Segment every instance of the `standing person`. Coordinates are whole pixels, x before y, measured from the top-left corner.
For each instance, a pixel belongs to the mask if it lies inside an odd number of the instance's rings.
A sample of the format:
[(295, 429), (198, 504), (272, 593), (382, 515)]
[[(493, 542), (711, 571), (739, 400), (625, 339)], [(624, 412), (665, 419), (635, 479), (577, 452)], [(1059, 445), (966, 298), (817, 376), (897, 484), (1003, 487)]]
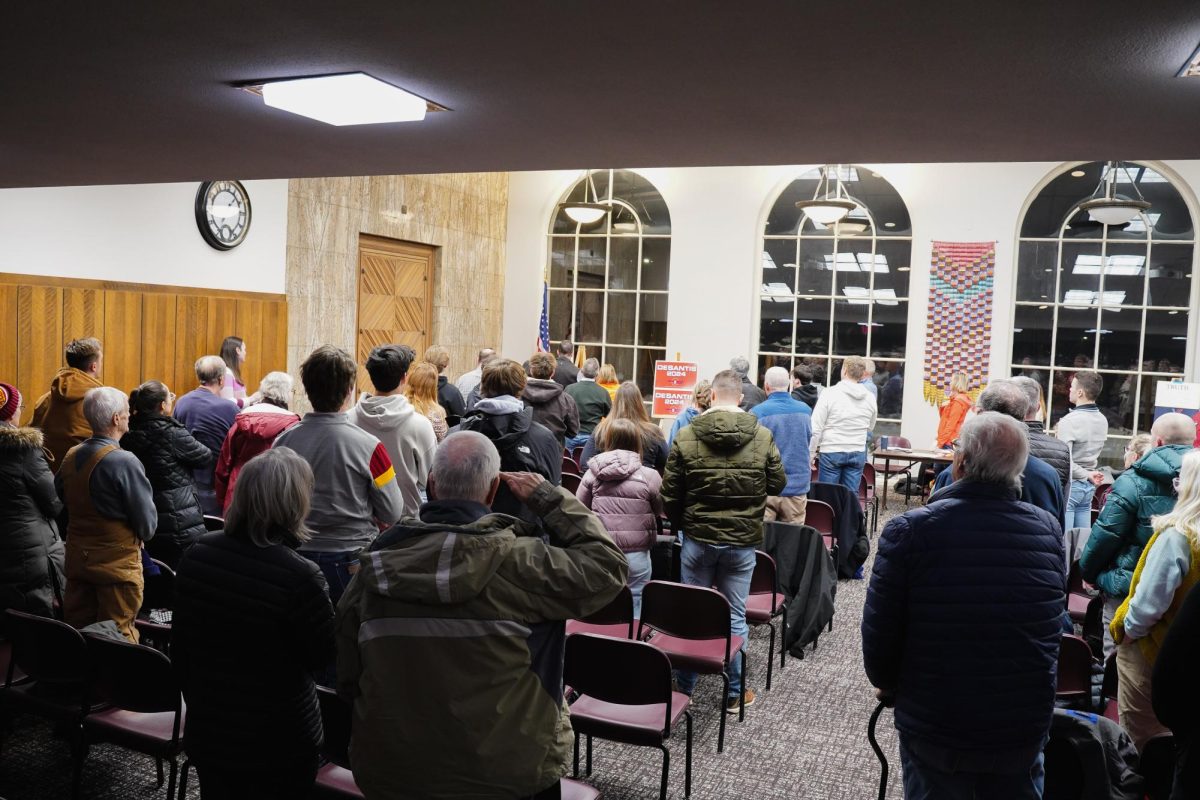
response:
[(100, 340), (91, 337), (71, 340), (64, 349), (64, 356), (67, 366), (59, 370), (52, 382), (50, 390), (36, 401), (31, 425), (42, 430), (46, 449), (52, 458), (53, 469), (61, 468), (66, 451), (87, 439), (92, 433), (82, 409), (82, 401), (87, 392), (103, 385), (99, 379), (103, 362), (103, 354)]
[(555, 370), (555, 359), (547, 353), (536, 353), (530, 359), (530, 376), (523, 391), (522, 398), (533, 410), (534, 420), (542, 424), (564, 442), (574, 439), (578, 435), (580, 426), (579, 411), (572, 397), (566, 393), (562, 385), (551, 379)]
[(864, 358), (864, 373), (860, 382), (876, 399), (878, 403), (878, 388), (874, 381), (874, 377), (876, 370), (875, 362), (869, 358)]
[(729, 361), (730, 369), (737, 373), (741, 379), (743, 399), (741, 405), (742, 411), (748, 411), (756, 405), (766, 400), (766, 393), (749, 380), (748, 374), (750, 367), (748, 360), (742, 356), (736, 356)]
[(20, 393), (12, 384), (0, 383), (0, 594), (0, 611), (7, 608), (48, 617), (53, 616), (56, 602), (61, 603), (65, 554), (56, 524), (62, 505), (55, 491), (53, 476), (47, 462), (42, 431), (31, 427), (17, 427), (24, 402)]
[(608, 416), (597, 425), (592, 440), (586, 444), (581, 454), (580, 463), (581, 468), (586, 469), (590, 459), (598, 450), (598, 440), (603, 438), (605, 426), (614, 419), (627, 419), (633, 421), (641, 430), (643, 438), (642, 455), (643, 463), (661, 473), (666, 465), (668, 448), (660, 427), (652, 422), (646, 410), (644, 400), (636, 384), (631, 381), (627, 381), (621, 384), (616, 395), (613, 409)]
[(615, 394), (620, 385), (614, 365), (606, 363), (602, 365), (598, 374), (597, 381), (598, 385), (605, 389), (609, 393), (610, 401), (615, 401)]
[[(465, 401), (465, 411), (468, 412), (474, 409), (475, 404), (480, 400), (480, 385), (477, 383), (470, 392), (464, 395)], [(493, 353), (484, 358), (480, 365), (480, 375), (482, 375), (482, 371), (490, 363), (500, 357), (497, 354)]]
[(949, 385), (950, 396), (939, 411), (939, 422), (936, 445), (938, 448), (949, 449), (957, 437), (963, 423), (974, 406), (974, 402), (967, 391), (968, 379), (964, 372), (956, 372), (952, 375)]
[(1200, 592), (1189, 591), (1167, 631), (1153, 669), (1151, 685), (1153, 710), (1158, 720), (1172, 731), (1175, 748), (1175, 773), (1170, 800), (1189, 800), (1200, 796), (1200, 765), (1196, 750), (1200, 734), (1200, 696), (1195, 690), (1195, 669), (1200, 660)]
[(158, 518), (151, 485), (139, 460), (132, 454), (120, 449), (119, 441), (129, 430), (129, 400), (119, 389), (103, 387), (91, 390), (84, 396), (83, 412), (93, 431), (92, 437), (68, 451), (54, 480), (56, 493), (65, 503), (68, 517), (65, 565), (66, 584), (63, 608), (65, 621), (76, 628), (111, 619), (128, 640), (136, 643), (140, 637), (133, 623), (142, 601), (143, 583), (141, 549), (155, 534)]
[[(533, 474), (501, 472), (501, 459), (492, 443), (478, 432), (452, 432), (437, 448), (431, 479), (433, 499), (420, 509), (420, 519), (406, 519), (383, 534), (361, 559), (363, 569), (339, 605), (337, 623), (338, 693), (353, 704), (353, 737), (350, 754), (355, 780), (368, 800), (400, 798), (557, 798), (560, 780), (570, 760), (572, 733), (562, 685), (564, 621), (593, 613), (612, 601), (626, 581), (626, 560), (599, 521), (568, 492)], [(490, 511), (501, 484), (539, 520), (545, 541), (532, 526)], [(521, 370), (519, 363), (502, 361), (482, 374), (485, 388), (490, 370)], [(414, 720), (439, 720), (441, 724), (417, 725)]]
[(485, 347), (479, 350), (477, 356), (477, 362), (475, 368), (461, 375), (456, 383), (456, 387), (465, 400), (478, 386), (481, 379), (483, 365), (488, 360), (496, 355), (495, 349)]
[(206, 534), (194, 545), (178, 569), (171, 635), (171, 662), (188, 708), (184, 732), (189, 759), (197, 769), (202, 799), (248, 798), (278, 800), (306, 797), (315, 779), (324, 732), (312, 674), (334, 659), (334, 613), (320, 569), (295, 551), (309, 539), (304, 523), (313, 487), (313, 474), (307, 463), (288, 448), (277, 448), (258, 455), (244, 465), (233, 496), (224, 530)]
[(625, 554), (629, 566), (628, 583), (633, 599), (635, 619), (640, 617), (642, 591), (652, 575), (650, 552), (656, 540), (659, 518), (665, 510), (660, 493), (662, 480), (658, 472), (645, 466), (642, 461), (642, 432), (632, 420), (616, 419), (606, 426), (602, 451), (591, 459), (577, 491), (578, 500), (599, 517), (617, 545)]
[(1168, 413), (1154, 421), (1151, 431), (1154, 446), (1145, 456), (1117, 478), (1080, 555), (1080, 571), (1084, 580), (1097, 586), (1104, 598), (1105, 657), (1115, 649), (1108, 627), (1119, 607), (1129, 593), (1133, 572), (1147, 543), (1153, 534), (1152, 517), (1171, 513), (1176, 501), (1175, 481), (1179, 476), (1183, 457), (1190, 449), (1195, 436), (1196, 424), (1184, 414)]
[(566, 449), (573, 452), (575, 448), (586, 445), (600, 420), (611, 411), (612, 398), (608, 392), (596, 382), (600, 369), (599, 361), (594, 358), (588, 358), (580, 369), (576, 382), (568, 386), (565, 391), (576, 404), (579, 417), (579, 431), (575, 436), (568, 439), (565, 445)]
[(313, 536), (301, 545), (299, 552), (319, 566), (328, 584), (331, 601), (337, 603), (357, 568), (357, 553), (373, 541), (380, 531), (402, 517), (403, 500), (395, 478), (395, 471), (385, 446), (374, 436), (349, 422), (346, 411), (353, 402), (358, 366), (347, 352), (328, 344), (316, 348), (301, 365), (302, 384), (314, 410), (277, 437), (273, 446), (291, 448), (309, 464), (314, 476), (311, 505), (305, 523)]
[(574, 362), (574, 350), (573, 343), (569, 340), (561, 340), (556, 348), (557, 352), (556, 364), (553, 379), (565, 389), (576, 382), (578, 378), (578, 370)]
[(809, 448), (811, 433), (811, 411), (807, 405), (791, 396), (789, 390), (791, 383), (787, 370), (782, 367), (771, 367), (765, 373), (764, 382), (768, 398), (750, 411), (764, 428), (770, 431), (781, 456), (788, 481), (780, 494), (768, 496), (764, 521), (777, 521), (803, 526), (805, 518), (806, 498), (811, 482), (811, 458)]
[(209, 466), (215, 458), (213, 452), (194, 438), (180, 421), (170, 416), (174, 394), (160, 381), (147, 381), (132, 391), (129, 397), (130, 414), (129, 429), (120, 442), (122, 448), (138, 458), (153, 489), (153, 501), (157, 511), (156, 535), (145, 545), (149, 555), (175, 569), (184, 553), (206, 530), (196, 488), (194, 471)]
[(348, 419), (354, 424), (375, 436), (384, 444), (396, 472), (396, 479), (403, 499), (405, 515), (416, 515), (425, 493), (427, 480), (437, 442), (433, 426), (429, 418), (416, 411), (404, 393), (409, 370), (415, 354), (406, 346), (390, 344), (373, 348), (365, 365), (376, 393), (372, 395), (364, 393), (357, 404), (348, 413)]
[(708, 409), (711, 405), (711, 382), (701, 379), (694, 388), (690, 405), (678, 414), (672, 425), (667, 437), (667, 446), (670, 447), (680, 430), (690, 424), (698, 416)]
[[(684, 530), (680, 577), (685, 584), (716, 588), (730, 602), (732, 634), (746, 638), (745, 604), (756, 559), (755, 550), (763, 542), (763, 521), (769, 495), (779, 495), (788, 483), (779, 452), (768, 429), (759, 425), (755, 416), (742, 411), (742, 376), (732, 369), (717, 373), (712, 382), (712, 407), (680, 431), (671, 448), (661, 491), (673, 528)], [(725, 699), (726, 710), (736, 710), (740, 704), (753, 705), (756, 693), (742, 685), (742, 657), (739, 651), (730, 667), (729, 695)], [(697, 676), (693, 672), (678, 672), (679, 690), (691, 695)]]
[[(863, 661), (867, 676), (885, 702), (894, 702), (906, 799), (914, 800), (992, 798), (1031, 800), (1041, 799), (1044, 777), (1042, 754), (1054, 710), (1055, 680), (1066, 586), (1063, 539), (1059, 523), (1049, 512), (1018, 500), (1018, 484), (1029, 451), (1023, 424), (1000, 413), (984, 412), (963, 424), (952, 467), (959, 480), (932, 497), (929, 504), (892, 519), (883, 529), (868, 589), (862, 624)], [(951, 632), (971, 630), (969, 640)]]
[(289, 409), (294, 383), (289, 374), (277, 371), (268, 373), (262, 380), (256, 393), (260, 400), (238, 413), (222, 445), (214, 475), (214, 492), (223, 513), (228, 510), (240, 470), (250, 459), (270, 449), (277, 436), (300, 421), (300, 416)]
[(174, 409), (174, 417), (182, 422), (195, 439), (212, 451), (214, 458), (208, 465), (195, 470), (194, 477), (203, 514), (221, 516), (223, 507), (216, 497), (214, 476), (215, 464), (227, 435), (234, 422), (238, 412), (237, 404), (221, 397), (227, 366), (219, 356), (203, 356), (195, 362), (195, 372), (200, 385), (177, 400)]
[(235, 336), (229, 336), (224, 339), (220, 349), (220, 356), (226, 366), (224, 382), (221, 388), (220, 396), (235, 402), (238, 408), (242, 408), (252, 403), (254, 399), (248, 400), (245, 384), (242, 377), (241, 369), (247, 357), (247, 348), (242, 338)]
[(428, 420), (435, 435), (435, 444), (445, 438), (449, 430), (447, 412), (438, 402), (437, 379), (436, 367), (424, 361), (412, 366), (406, 377), (404, 393), (415, 412)]
[(1046, 433), (1044, 423), (1041, 418), (1044, 405), (1041, 385), (1034, 379), (1022, 375), (1012, 379), (1014, 383), (1024, 391), (1028, 402), (1028, 406), (1025, 417), (1031, 454), (1043, 460), (1056, 471), (1062, 484), (1064, 501), (1070, 496), (1071, 469), (1071, 460), (1070, 447), (1063, 441)]
[(455, 385), (449, 383), (446, 371), (449, 364), (449, 353), (446, 347), (434, 345), (427, 348), (423, 360), (433, 365), (437, 371), (437, 402), (445, 412), (448, 428), (457, 425), (465, 411), (465, 402), (463, 396)]
[(1117, 644), (1118, 704), (1120, 722), (1140, 752), (1150, 738), (1167, 730), (1155, 715), (1152, 705), (1152, 671), (1165, 637), (1186, 597), (1200, 580), (1200, 451), (1191, 450), (1182, 457), (1177, 503), (1170, 512), (1152, 518), (1153, 534), (1141, 555), (1131, 581), (1129, 594), (1115, 614), (1109, 632)]
[(1131, 437), (1123, 452), (1123, 469), (1128, 470), (1138, 461), (1148, 453), (1153, 446), (1153, 439), (1150, 434), (1144, 433), (1140, 433)]
[(819, 393), (817, 385), (813, 383), (812, 369), (805, 364), (796, 364), (792, 370), (792, 396), (809, 406), (810, 410), (815, 409), (816, 404)]
[(877, 418), (877, 405), (874, 397), (861, 383), (865, 370), (865, 360), (855, 355), (844, 359), (840, 382), (822, 393), (813, 412), (812, 423), (813, 432), (809, 453), (818, 453), (819, 481), (825, 483), (839, 483), (856, 494), (866, 459), (866, 442)]
[(1095, 402), (1104, 385), (1099, 373), (1085, 370), (1076, 372), (1070, 383), (1068, 399), (1076, 408), (1059, 420), (1056, 437), (1070, 445), (1072, 464), (1071, 474), (1072, 480), (1063, 529), (1090, 527), (1091, 500), (1104, 475), (1096, 470), (1099, 456), (1107, 439), (1108, 425), (1106, 417), (1100, 411)]

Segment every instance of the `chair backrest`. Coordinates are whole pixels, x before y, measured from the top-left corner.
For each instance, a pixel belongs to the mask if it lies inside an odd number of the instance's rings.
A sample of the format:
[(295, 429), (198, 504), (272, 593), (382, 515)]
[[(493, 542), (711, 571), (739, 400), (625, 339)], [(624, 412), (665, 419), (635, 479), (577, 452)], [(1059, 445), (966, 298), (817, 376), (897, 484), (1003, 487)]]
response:
[(326, 758), (333, 763), (344, 768), (350, 769), (348, 753), (352, 728), (352, 719), (351, 706), (331, 689), (321, 686), (316, 687), (324, 731), (324, 743), (322, 751)]
[(906, 448), (911, 449), (912, 447), (911, 441), (905, 437), (899, 436), (889, 436), (888, 439), (889, 448)]
[(574, 459), (569, 456), (564, 456), (562, 460), (562, 473), (567, 474), (580, 475), (581, 469)]
[(141, 609), (147, 612), (153, 609), (173, 609), (176, 576), (174, 571), (167, 565), (159, 561), (152, 559), (153, 563), (157, 566), (157, 574), (145, 574), (142, 604)]
[(873, 491), (877, 485), (876, 470), (873, 464), (869, 461), (864, 463), (862, 476), (868, 488)]
[[(581, 633), (567, 636), (565, 648), (563, 681), (575, 691), (604, 702), (626, 705), (670, 704), (672, 688), (671, 664), (667, 655), (653, 645), (638, 641)], [(670, 710), (664, 728), (669, 727)]]
[(220, 517), (212, 515), (204, 515), (203, 520), (206, 531), (211, 532), (224, 530), (224, 520)]
[(1062, 637), (1058, 663), (1057, 684), (1056, 693), (1060, 695), (1084, 694), (1090, 696), (1093, 658), (1091, 649), (1082, 638), (1065, 633)]
[(651, 580), (643, 589), (638, 639), (643, 638), (646, 627), (675, 637), (700, 640), (725, 639), (728, 645), (731, 632), (729, 603), (723, 595), (711, 588)]
[(1171, 795), (1175, 769), (1176, 752), (1172, 734), (1159, 734), (1148, 739), (1144, 745), (1139, 759), (1139, 771), (1145, 780), (1146, 796), (1151, 800), (1167, 800)]
[(579, 619), (583, 622), (599, 625), (611, 625), (629, 623), (629, 638), (633, 638), (633, 622), (634, 618), (632, 593), (628, 586), (622, 586), (616, 597), (607, 605), (588, 616)]
[(836, 525), (836, 514), (832, 506), (820, 500), (808, 499), (805, 508), (805, 524), (814, 528), (824, 535), (833, 535)]
[(1083, 584), (1079, 560), (1072, 560), (1068, 574), (1068, 593), (1081, 595), (1086, 594)]
[(82, 635), (71, 626), (53, 619), (29, 614), (8, 608), (5, 612), (5, 635), (12, 645), (12, 654), (5, 680), (6, 686), (15, 667), (43, 685), (84, 686), (90, 679), (91, 671), (87, 647)]
[(561, 476), (561, 486), (573, 494), (577, 493), (581, 482), (581, 477), (577, 474), (564, 471)]
[(577, 466), (581, 460), (584, 448), (583, 444), (574, 448), (571, 452), (571, 457)]
[(172, 671), (170, 659), (156, 649), (91, 633), (85, 635), (89, 654), (93, 662), (99, 695), (118, 708), (140, 713), (157, 713), (178, 711), (181, 706), (180, 689)]
[(1091, 506), (1093, 510), (1098, 511), (1102, 510), (1113, 487), (1113, 484), (1106, 484), (1097, 487), (1093, 495)]
[(1114, 699), (1117, 697), (1119, 677), (1116, 662), (1116, 654), (1115, 652), (1105, 660), (1105, 662), (1101, 695), (1102, 699)]
[(778, 591), (777, 566), (773, 557), (764, 552), (756, 550), (756, 558), (755, 567), (751, 579), (749, 594), (769, 594), (773, 595)]

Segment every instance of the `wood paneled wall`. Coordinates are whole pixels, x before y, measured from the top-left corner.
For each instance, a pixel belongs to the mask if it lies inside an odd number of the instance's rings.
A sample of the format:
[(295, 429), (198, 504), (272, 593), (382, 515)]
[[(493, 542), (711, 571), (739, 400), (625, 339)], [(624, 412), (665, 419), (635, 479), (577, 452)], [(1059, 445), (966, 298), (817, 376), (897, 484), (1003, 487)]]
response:
[(24, 393), (26, 409), (21, 422), (27, 422), (37, 398), (46, 391), (58, 370), (64, 365), (63, 348), (71, 339), (94, 336), (101, 340), (105, 352), (101, 376), (104, 383), (127, 392), (146, 380), (160, 379), (179, 395), (195, 387), (194, 361), (202, 355), (217, 354), (226, 335), (242, 336), (248, 347), (243, 377), (251, 393), (266, 372), (287, 369), (287, 300), (281, 295), (0, 274), (0, 381), (12, 382)]

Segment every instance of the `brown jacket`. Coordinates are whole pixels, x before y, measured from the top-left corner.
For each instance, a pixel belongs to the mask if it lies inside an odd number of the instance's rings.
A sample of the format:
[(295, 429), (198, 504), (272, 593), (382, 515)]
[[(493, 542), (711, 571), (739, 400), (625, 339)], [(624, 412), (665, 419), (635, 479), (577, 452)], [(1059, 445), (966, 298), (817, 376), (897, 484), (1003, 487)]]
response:
[(61, 465), (68, 450), (91, 436), (91, 427), (83, 414), (82, 403), (83, 397), (89, 390), (104, 386), (99, 380), (89, 373), (74, 368), (66, 367), (60, 370), (53, 380), (50, 391), (37, 400), (31, 424), (43, 431), (45, 448), (54, 458), (51, 469), (56, 471)]

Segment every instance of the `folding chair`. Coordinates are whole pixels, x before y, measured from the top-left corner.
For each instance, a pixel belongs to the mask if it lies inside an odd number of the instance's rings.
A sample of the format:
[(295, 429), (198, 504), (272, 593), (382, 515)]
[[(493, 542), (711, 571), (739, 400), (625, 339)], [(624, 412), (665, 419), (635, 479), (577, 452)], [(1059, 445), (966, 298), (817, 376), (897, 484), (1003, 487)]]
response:
[(576, 494), (581, 483), (581, 476), (577, 474), (571, 473), (564, 471), (561, 476), (560, 486), (573, 494)]
[[(836, 539), (837, 516), (832, 506), (822, 501), (809, 499), (806, 504), (805, 524), (816, 529), (820, 534), (827, 547), (836, 568), (839, 562), (839, 549)], [(831, 616), (827, 630), (833, 631), (833, 620)]]
[(874, 466), (870, 463), (865, 463), (859, 487), (859, 499), (864, 515), (864, 521), (867, 521), (868, 507), (871, 511), (871, 515), (869, 528), (872, 534), (876, 532), (878, 524), (879, 508), (879, 501), (876, 491), (876, 474)]
[(355, 800), (364, 796), (356, 783), (350, 768), (348, 753), (352, 729), (351, 707), (332, 690), (321, 686), (316, 687), (324, 731), (324, 743), (321, 754), (327, 762), (319, 768), (312, 794), (313, 800)]
[(632, 593), (628, 586), (623, 586), (616, 597), (605, 607), (584, 618), (566, 621), (566, 634), (587, 633), (629, 639), (634, 639), (634, 621)]
[(746, 617), (748, 624), (754, 626), (766, 624), (770, 632), (766, 689), (771, 690), (776, 630), (772, 620), (779, 616), (782, 620), (782, 633), (780, 654), (781, 670), (786, 664), (786, 651), (785, 646), (787, 631), (786, 596), (778, 591), (777, 567), (773, 558), (769, 554), (756, 550), (756, 562), (746, 603)]
[(569, 456), (564, 456), (562, 460), (562, 473), (565, 474), (581, 475), (581, 470), (577, 462)]
[(146, 574), (144, 578), (143, 601), (134, 625), (147, 644), (165, 653), (170, 638), (171, 626), (171, 619), (153, 619), (152, 614), (173, 611), (176, 575), (174, 571), (163, 562), (152, 559), (157, 568), (157, 574)]
[(1062, 637), (1058, 664), (1056, 698), (1074, 704), (1082, 700), (1083, 710), (1090, 710), (1091, 700), (1091, 681), (1093, 658), (1091, 649), (1082, 638), (1065, 633)]
[(222, 517), (211, 515), (203, 515), (203, 522), (207, 532), (212, 532), (224, 530), (224, 521)]

